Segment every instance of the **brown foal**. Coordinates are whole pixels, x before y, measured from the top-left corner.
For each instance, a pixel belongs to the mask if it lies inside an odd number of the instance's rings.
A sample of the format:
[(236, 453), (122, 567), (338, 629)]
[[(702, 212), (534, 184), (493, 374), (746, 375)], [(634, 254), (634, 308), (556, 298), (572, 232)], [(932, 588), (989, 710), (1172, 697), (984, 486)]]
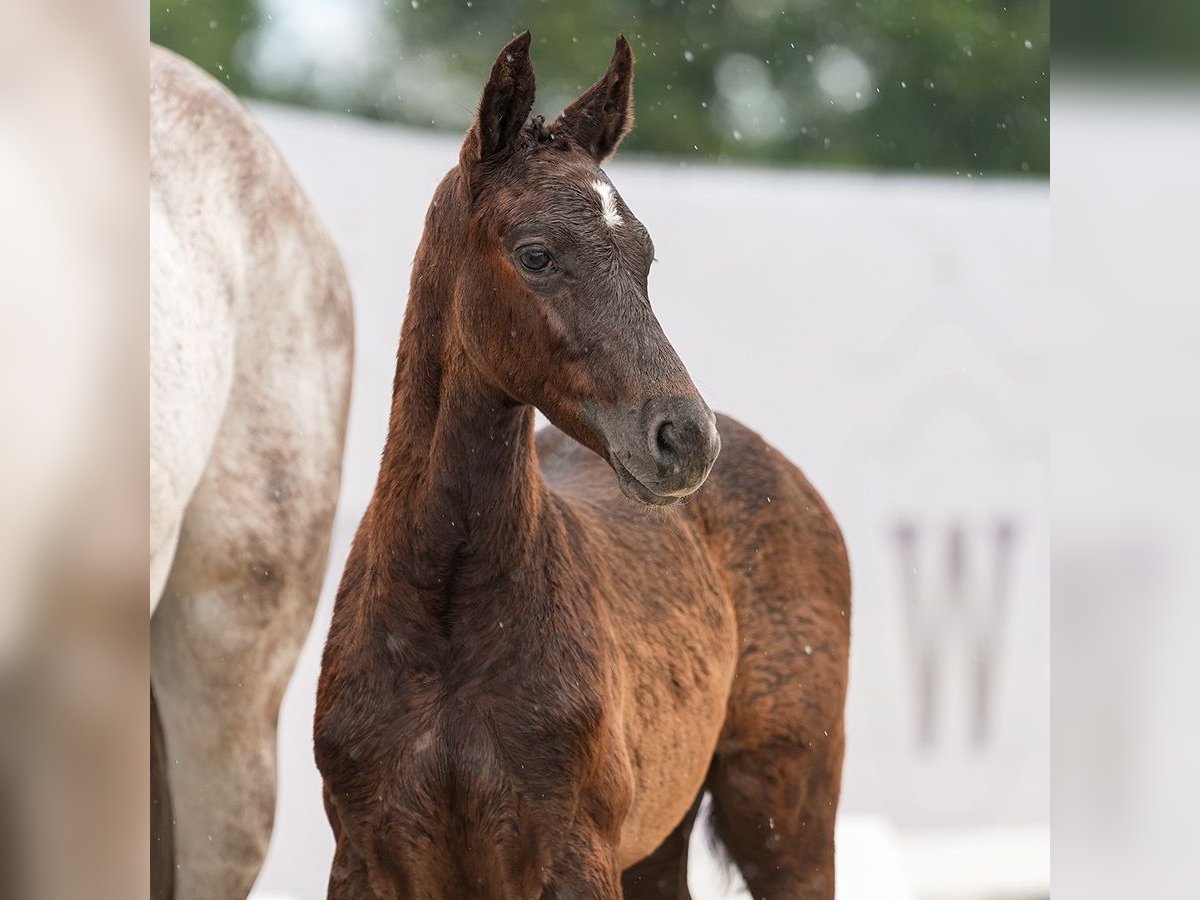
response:
[[(437, 188), (416, 257), (400, 346), (388, 435), (376, 488), (349, 555), (324, 656), (315, 721), (315, 749), (337, 847), (327, 896), (341, 900), (368, 898), (685, 898), (688, 838), (702, 792), (711, 791), (715, 831), (757, 898), (833, 898), (834, 824), (840, 784), (851, 593), (844, 545), (833, 517), (801, 472), (749, 429), (709, 411), (652, 313), (646, 294), (653, 242), (600, 168), (632, 126), (632, 52), (622, 36), (606, 74), (550, 124), (530, 115), (535, 93), (527, 33), (505, 46), (494, 66), (457, 164)], [(533, 433), (535, 407), (557, 426)]]

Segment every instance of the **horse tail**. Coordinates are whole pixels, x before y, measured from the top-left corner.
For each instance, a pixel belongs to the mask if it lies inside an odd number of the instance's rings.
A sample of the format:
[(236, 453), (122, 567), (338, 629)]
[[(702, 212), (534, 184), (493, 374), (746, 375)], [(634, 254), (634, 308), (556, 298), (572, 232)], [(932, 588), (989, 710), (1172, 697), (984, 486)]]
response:
[(175, 860), (173, 837), (173, 818), (164, 735), (154, 691), (151, 685), (150, 696), (151, 732), (150, 736), (151, 746), (150, 776), (151, 794), (151, 828), (150, 873), (151, 900), (173, 900)]

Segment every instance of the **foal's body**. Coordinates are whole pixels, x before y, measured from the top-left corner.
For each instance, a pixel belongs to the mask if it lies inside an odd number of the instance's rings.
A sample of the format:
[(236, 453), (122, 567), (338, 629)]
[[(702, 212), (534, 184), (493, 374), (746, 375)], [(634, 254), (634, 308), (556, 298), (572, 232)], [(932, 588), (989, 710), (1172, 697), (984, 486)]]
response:
[[(335, 872), (348, 876), (329, 896), (363, 897), (361, 838), (381, 857), (371, 862), (388, 870), (387, 854), (398, 849), (408, 865), (454, 871), (442, 855), (465, 841), (463, 882), (444, 896), (537, 897), (535, 887), (515, 880), (520, 872), (544, 873), (558, 896), (641, 863), (654, 877), (625, 876), (625, 897), (687, 896), (658, 888), (663, 875), (682, 886), (691, 816), (704, 788), (713, 790), (718, 831), (758, 896), (823, 897), (832, 874), (831, 830), (839, 783), (849, 586), (842, 540), (826, 507), (798, 470), (753, 433), (724, 416), (719, 420), (724, 450), (703, 488), (687, 503), (648, 513), (621, 496), (604, 462), (551, 426), (539, 433), (536, 450), (516, 430), (508, 446), (518, 470), (535, 454), (541, 470), (528, 495), (542, 513), (526, 539), (539, 548), (531, 566), (491, 567), (488, 556), (513, 556), (513, 543), (502, 538), (526, 530), (525, 509), (511, 503), (484, 504), (466, 525), (456, 572), (475, 560), (482, 564), (470, 582), (428, 590), (382, 575), (356, 610), (371, 621), (369, 644), (353, 647), (365, 668), (385, 661), (389, 680), (361, 697), (361, 715), (373, 721), (358, 747), (363, 771), (348, 772), (347, 793), (379, 791), (367, 814), (330, 804), (341, 830)], [(370, 564), (361, 537), (346, 569), (365, 582)], [(404, 767), (403, 778), (377, 780), (371, 774), (384, 759)], [(439, 603), (453, 612), (448, 634), (442, 635), (432, 613)], [(776, 883), (814, 885), (810, 894), (770, 892)], [(327, 658), (339, 657), (350, 634), (334, 631)], [(367, 674), (340, 669), (345, 689)], [(646, 566), (648, 558), (671, 568), (668, 573)]]
[[(805, 757), (804, 776), (819, 758), (818, 771), (841, 756), (842, 644), (835, 639), (846, 633), (848, 586), (844, 548), (833, 517), (799, 470), (748, 429), (724, 415), (718, 419), (723, 451), (704, 486), (685, 503), (651, 513), (632, 506), (617, 490), (603, 461), (551, 427), (539, 436), (539, 452), (548, 487), (582, 534), (601, 536), (587, 554), (603, 568), (593, 576), (591, 593), (611, 644), (603, 655), (615, 671), (623, 711), (622, 744), (631, 757), (633, 799), (621, 829), (620, 864), (625, 869), (658, 847), (699, 798), (702, 785), (714, 789), (726, 839), (774, 823), (784, 833), (795, 826), (810, 790), (807, 777), (794, 780), (775, 798), (760, 779)], [(810, 817), (825, 818), (821, 809), (832, 797), (814, 784)], [(755, 794), (739, 796), (738, 779)], [(652, 559), (670, 572), (645, 564)]]
[[(849, 588), (845, 552), (833, 518), (799, 471), (749, 430), (721, 418), (719, 461), (710, 415), (642, 305), (624, 305), (624, 322), (639, 321), (639, 334), (585, 333), (577, 317), (591, 303), (601, 316), (619, 303), (602, 284), (598, 299), (521, 274), (479, 244), (472, 214), (537, 219), (534, 186), (496, 210), (473, 213), (473, 131), (460, 166), (439, 187), (418, 252), (398, 363), (389, 435), (375, 493), (350, 553), (328, 642), (317, 703), (316, 750), (338, 848), (328, 890), (330, 898), (553, 898), (686, 897), (686, 842), (703, 789), (712, 790), (717, 831), (757, 897), (832, 897), (832, 829), (840, 775)], [(534, 179), (548, 165), (559, 182), (576, 171), (566, 141), (592, 146), (570, 108), (552, 138), (527, 130), (507, 163)], [(623, 265), (638, 256), (632, 213), (597, 179), (593, 202)], [(522, 78), (527, 38), (505, 49), (485, 93), (480, 127), (487, 126), (493, 89), (501, 96)], [(595, 108), (617, 108), (630, 59), (622, 41)], [(594, 368), (614, 346), (655, 392), (647, 399), (622, 375)], [(585, 191), (563, 201), (562, 220), (588, 216)], [(533, 436), (534, 402), (574, 434), (553, 427)], [(518, 243), (513, 257), (537, 274), (545, 247), (525, 256)], [(565, 272), (581, 257), (604, 255), (558, 246)], [(531, 307), (518, 276), (554, 303)], [(520, 104), (489, 121), (525, 122)], [(620, 397), (596, 412), (590, 397)], [(563, 384), (590, 398), (577, 404)]]

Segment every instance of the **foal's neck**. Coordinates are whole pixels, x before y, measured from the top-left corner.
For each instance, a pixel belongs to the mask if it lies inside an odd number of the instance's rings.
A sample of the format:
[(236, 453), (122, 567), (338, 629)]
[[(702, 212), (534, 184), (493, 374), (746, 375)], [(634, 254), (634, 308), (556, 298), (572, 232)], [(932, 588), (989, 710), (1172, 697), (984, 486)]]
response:
[(454, 174), (439, 187), (415, 261), (399, 350), (388, 435), (372, 506), (376, 556), (403, 580), (418, 588), (442, 591), (479, 586), (517, 565), (529, 554), (542, 522), (545, 488), (536, 457), (533, 407), (517, 403), (483, 377), (458, 343), (450, 317), (453, 291), (465, 253), (464, 216)]

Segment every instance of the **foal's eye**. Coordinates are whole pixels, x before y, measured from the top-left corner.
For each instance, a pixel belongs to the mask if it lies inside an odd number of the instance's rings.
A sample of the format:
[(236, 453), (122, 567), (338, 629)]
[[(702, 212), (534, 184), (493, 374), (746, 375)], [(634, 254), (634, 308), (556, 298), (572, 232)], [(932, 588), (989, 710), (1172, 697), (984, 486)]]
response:
[(518, 258), (522, 266), (527, 270), (534, 272), (539, 272), (545, 270), (552, 260), (549, 254), (543, 247), (530, 247), (521, 251)]

